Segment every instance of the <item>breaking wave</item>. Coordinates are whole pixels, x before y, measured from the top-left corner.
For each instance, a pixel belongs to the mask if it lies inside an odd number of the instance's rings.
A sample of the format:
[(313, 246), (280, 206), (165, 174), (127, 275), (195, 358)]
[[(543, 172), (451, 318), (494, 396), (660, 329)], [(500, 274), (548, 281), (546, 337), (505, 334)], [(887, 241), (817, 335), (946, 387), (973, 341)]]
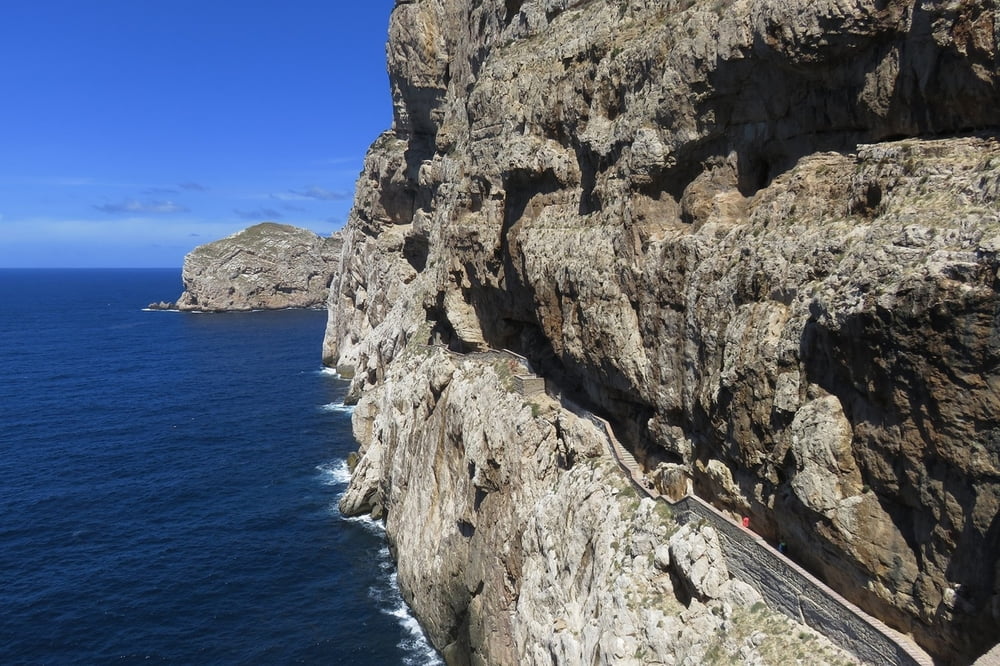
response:
[(323, 412), (338, 413), (345, 413), (349, 414), (354, 412), (354, 405), (346, 405), (341, 401), (339, 402), (333, 402), (322, 405), (318, 408)]

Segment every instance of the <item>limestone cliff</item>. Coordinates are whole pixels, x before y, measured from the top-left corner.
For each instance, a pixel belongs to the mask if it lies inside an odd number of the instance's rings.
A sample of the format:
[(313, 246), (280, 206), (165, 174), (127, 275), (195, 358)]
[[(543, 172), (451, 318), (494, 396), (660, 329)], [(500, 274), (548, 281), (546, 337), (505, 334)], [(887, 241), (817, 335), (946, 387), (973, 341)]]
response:
[(329, 286), (338, 269), (342, 242), (339, 233), (324, 239), (308, 229), (266, 222), (251, 227), (226, 238), (197, 247), (185, 257), (182, 275), (185, 290), (175, 305), (176, 309), (192, 311), (224, 311), (318, 307), (327, 302)]
[[(968, 663), (1000, 637), (1000, 258), (1000, 111), (997, 8), (993, 1), (711, 0), (417, 0), (396, 3), (387, 50), (396, 121), (369, 151), (345, 240), (344, 264), (331, 292), (325, 360), (355, 374), (356, 430), (365, 451), (353, 485), (358, 507), (384, 507), (403, 586), (437, 644), (488, 663), (539, 663), (546, 654), (640, 664), (639, 649), (665, 654), (622, 598), (656, 587), (650, 577), (625, 580), (590, 574), (636, 548), (604, 534), (642, 530), (642, 518), (586, 513), (587, 439), (558, 408), (546, 419), (481, 389), (446, 400), (457, 370), (424, 345), (438, 342), (460, 352), (506, 347), (522, 354), (560, 390), (606, 418), (649, 468), (685, 469), (698, 494), (737, 514), (749, 515), (761, 535), (786, 542), (796, 558), (857, 604), (914, 638), (944, 663)], [(553, 648), (533, 622), (560, 607), (565, 640)], [(636, 642), (636, 653), (610, 658), (601, 635), (607, 629)]]
[(450, 664), (581, 664), (714, 663), (783, 664), (790, 655), (812, 664), (853, 664), (855, 660), (812, 631), (766, 608), (758, 592), (728, 574), (713, 529), (694, 525), (678, 528), (666, 507), (638, 497), (613, 463), (597, 428), (542, 395), (528, 401), (512, 389), (513, 365), (503, 358), (460, 357), (413, 342), (393, 363), (384, 382), (365, 396), (355, 411), (355, 428), (366, 444), (341, 508), (351, 514), (387, 506), (386, 525), (404, 595)]

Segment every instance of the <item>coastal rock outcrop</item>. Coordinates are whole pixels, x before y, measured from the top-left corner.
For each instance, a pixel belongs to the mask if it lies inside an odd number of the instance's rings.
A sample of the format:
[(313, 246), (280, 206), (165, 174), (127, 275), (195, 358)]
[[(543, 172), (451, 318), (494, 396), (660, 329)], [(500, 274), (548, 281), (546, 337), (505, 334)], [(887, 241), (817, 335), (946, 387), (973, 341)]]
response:
[[(574, 550), (597, 533), (569, 539), (577, 528), (641, 531), (640, 514), (588, 512), (587, 495), (573, 479), (589, 470), (592, 447), (563, 408), (551, 415), (479, 388), (458, 393), (461, 363), (439, 359), (443, 346), (459, 354), (506, 348), (522, 354), (558, 393), (605, 417), (650, 471), (671, 469), (671, 487), (684, 488), (684, 469), (695, 492), (734, 514), (748, 516), (762, 537), (784, 541), (800, 562), (853, 602), (920, 643), (943, 663), (969, 663), (992, 646), (1000, 632), (1000, 121), (1000, 18), (993, 0), (934, 2), (723, 0), (416, 0), (396, 3), (387, 47), (395, 126), (371, 145), (345, 237), (342, 268), (331, 289), (324, 360), (352, 376), (356, 434), (371, 462), (355, 480), (386, 513), (402, 588), (436, 643), (454, 663), (545, 663), (548, 654), (613, 661), (645, 651), (694, 655), (661, 636), (626, 630), (609, 595), (650, 590), (652, 581), (589, 575), (632, 550), (614, 537), (585, 556)], [(726, 585), (699, 572), (670, 593), (688, 611)], [(455, 525), (448, 551), (421, 527)], [(648, 559), (675, 567), (674, 549), (653, 543)], [(487, 577), (481, 567), (493, 554), (486, 542), (504, 559)], [(478, 607), (496, 611), (489, 626), (474, 624)], [(551, 643), (565, 625), (577, 642)]]
[[(591, 422), (564, 409), (543, 394), (529, 399), (512, 389), (518, 366), (500, 355), (455, 356), (440, 348), (411, 343), (391, 366), (384, 382), (363, 395), (355, 411), (355, 427), (364, 437), (360, 461), (341, 507), (348, 515), (384, 506), (390, 547), (398, 557), (398, 575), (405, 598), (449, 664), (519, 664), (780, 663), (789, 653), (813, 664), (851, 664), (857, 662), (811, 630), (767, 609), (753, 589), (728, 575), (712, 528), (677, 527), (667, 507), (639, 497), (611, 459), (604, 436)], [(370, 458), (380, 469), (380, 476), (361, 466)]]
[(185, 290), (173, 307), (188, 311), (227, 311), (318, 307), (326, 303), (329, 286), (338, 268), (342, 243), (338, 233), (325, 238), (309, 230), (266, 221), (225, 238), (197, 247), (185, 257), (182, 275)]

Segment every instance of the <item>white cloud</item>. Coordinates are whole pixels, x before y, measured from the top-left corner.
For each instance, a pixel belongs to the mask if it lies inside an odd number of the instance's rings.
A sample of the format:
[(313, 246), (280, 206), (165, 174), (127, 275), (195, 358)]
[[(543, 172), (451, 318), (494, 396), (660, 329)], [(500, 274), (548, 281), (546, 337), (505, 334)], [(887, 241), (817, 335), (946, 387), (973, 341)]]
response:
[(280, 219), (283, 217), (283, 213), (277, 210), (270, 208), (259, 208), (251, 210), (244, 210), (234, 209), (234, 213), (243, 220), (256, 221)]
[(351, 164), (361, 164), (364, 158), (364, 154), (350, 156), (334, 157), (315, 160), (311, 163), (320, 166), (335, 166)]
[(168, 217), (117, 216), (100, 219), (52, 219), (40, 218), (12, 219), (8, 218), (0, 227), (0, 266), (173, 266), (179, 266), (185, 254), (204, 242), (229, 236), (247, 226), (245, 222), (234, 220), (209, 222), (184, 216)]
[(74, 187), (99, 185), (100, 184), (96, 179), (88, 177), (56, 177), (54, 178), (42, 179), (38, 181), (38, 184), (46, 185)]
[(189, 212), (189, 209), (172, 201), (141, 201), (133, 199), (127, 199), (118, 203), (111, 203), (93, 206), (96, 210), (107, 213), (151, 214), (169, 214)]
[(348, 200), (351, 195), (347, 192), (329, 190), (315, 185), (299, 190), (290, 190), (291, 193), (309, 199), (315, 199), (329, 201), (337, 201)]

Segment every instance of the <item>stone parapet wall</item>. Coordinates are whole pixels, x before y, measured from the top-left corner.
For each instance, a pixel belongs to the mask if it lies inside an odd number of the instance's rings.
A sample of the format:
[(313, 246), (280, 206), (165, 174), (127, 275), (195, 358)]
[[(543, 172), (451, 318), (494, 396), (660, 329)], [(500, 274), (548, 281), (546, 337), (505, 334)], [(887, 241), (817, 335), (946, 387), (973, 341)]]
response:
[(679, 521), (703, 520), (711, 524), (719, 534), (727, 566), (732, 574), (755, 587), (773, 608), (792, 618), (821, 632), (836, 644), (850, 651), (863, 661), (875, 664), (931, 665), (933, 661), (918, 649), (903, 642), (884, 624), (866, 614), (769, 546), (761, 537), (733, 522), (716, 509), (699, 498), (688, 496), (671, 505)]
[(531, 375), (515, 375), (514, 380), (515, 386), (518, 392), (524, 397), (529, 397), (544, 394), (546, 389), (544, 379)]
[(675, 502), (657, 493), (642, 483), (642, 470), (638, 463), (617, 438), (607, 421), (572, 404), (571, 409), (580, 412), (605, 433), (613, 456), (628, 475), (633, 485), (644, 493), (670, 506), (678, 522), (705, 521), (717, 530), (728, 570), (737, 578), (753, 586), (764, 598), (770, 607), (781, 612), (793, 620), (813, 628), (866, 663), (914, 666), (933, 666), (933, 660), (908, 639), (862, 611), (770, 546), (764, 539), (733, 521), (717, 509), (697, 496), (689, 495)]

